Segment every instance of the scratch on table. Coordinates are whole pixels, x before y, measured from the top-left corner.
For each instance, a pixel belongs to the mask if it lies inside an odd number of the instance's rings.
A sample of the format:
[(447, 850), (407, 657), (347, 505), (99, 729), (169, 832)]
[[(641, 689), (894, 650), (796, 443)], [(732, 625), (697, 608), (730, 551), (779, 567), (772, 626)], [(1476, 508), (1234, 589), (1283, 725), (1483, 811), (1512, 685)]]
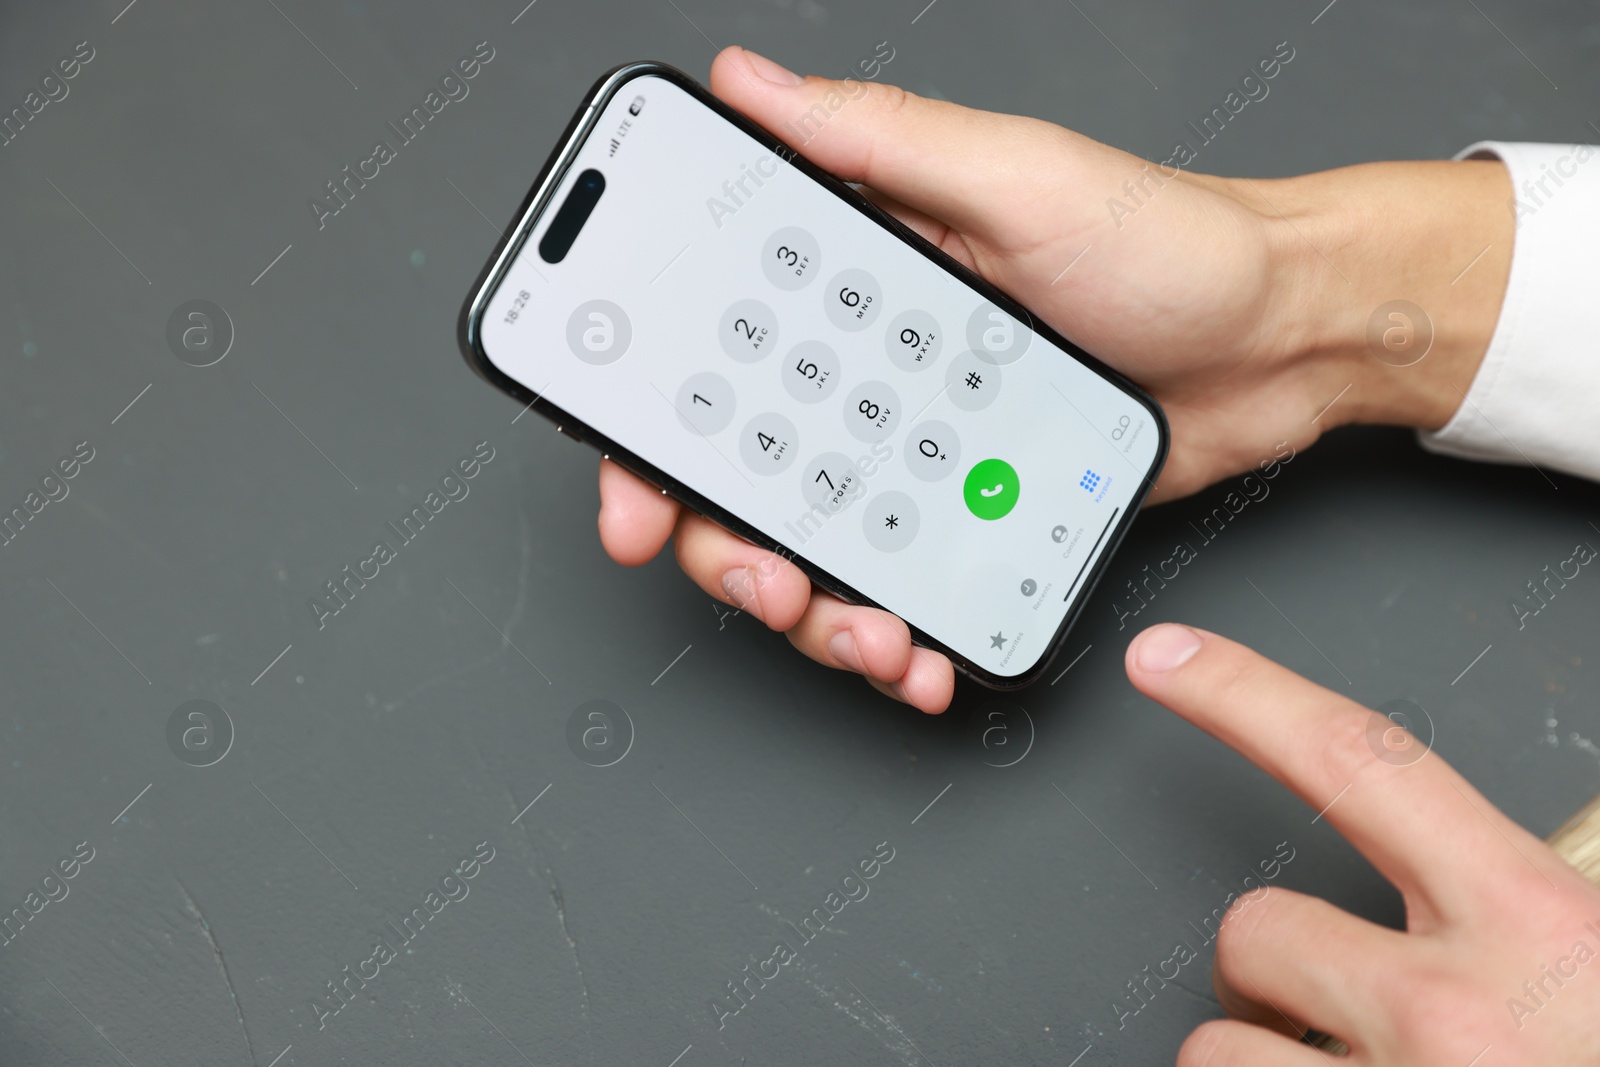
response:
[(532, 534), (525, 510), (519, 509), (518, 515), (521, 549), (517, 582), (517, 596), (510, 615), (500, 627), (508, 643), (510, 639), (513, 629), (522, 619), (527, 604), (528, 582), (533, 552)]
[[(580, 985), (584, 1011), (588, 1013), (590, 1002), (590, 993), (577, 944), (568, 926), (564, 904), (564, 897), (559, 881), (533, 836), (533, 829), (526, 821), (522, 826), (524, 837), (543, 871), (543, 878), (531, 865), (526, 867), (530, 876), (547, 890), (556, 914), (561, 933), (568, 946)], [(508, 787), (505, 793), (509, 804), (513, 809), (517, 806)]]
[[(578, 978), (585, 1011), (587, 1013), (590, 1001), (590, 993), (577, 944), (569, 929), (565, 913), (563, 892), (553, 870), (545, 863), (546, 877), (548, 881), (547, 889), (554, 908), (562, 935), (569, 947), (576, 974)], [(530, 866), (529, 872), (536, 882), (540, 879)]]
[[(757, 906), (759, 910), (781, 922), (788, 922), (780, 912), (764, 903), (758, 903)], [(847, 930), (836, 928), (832, 924), (821, 926), (821, 932), (830, 934), (847, 936)]]
[(174, 878), (184, 899), (185, 909), (196, 922), (212, 951), (217, 967), (226, 985), (236, 1011), (236, 1015), (245, 1039), (249, 1059), (252, 1064), (256, 1062), (253, 1047), (243, 1015), (240, 1003), (220, 946), (214, 935), (209, 922), (205, 917), (198, 904), (180, 879)]
[(922, 1067), (921, 1057), (911, 1042), (892, 1021), (879, 1015), (869, 1007), (863, 1015), (845, 1003), (845, 998), (854, 999), (854, 993), (840, 995), (841, 991), (827, 989), (814, 974), (814, 968), (802, 968), (802, 981), (834, 1008), (851, 1019), (878, 1039), (885, 1049), (893, 1053), (908, 1067)]

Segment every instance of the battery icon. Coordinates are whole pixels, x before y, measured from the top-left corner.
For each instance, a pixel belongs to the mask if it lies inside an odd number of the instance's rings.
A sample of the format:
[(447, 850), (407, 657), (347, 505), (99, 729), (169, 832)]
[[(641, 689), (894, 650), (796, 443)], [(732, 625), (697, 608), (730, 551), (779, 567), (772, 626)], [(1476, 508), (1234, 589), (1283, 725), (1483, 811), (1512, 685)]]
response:
[(641, 95), (635, 97), (628, 107), (629, 114), (635, 116), (639, 115), (645, 103), (645, 98)]

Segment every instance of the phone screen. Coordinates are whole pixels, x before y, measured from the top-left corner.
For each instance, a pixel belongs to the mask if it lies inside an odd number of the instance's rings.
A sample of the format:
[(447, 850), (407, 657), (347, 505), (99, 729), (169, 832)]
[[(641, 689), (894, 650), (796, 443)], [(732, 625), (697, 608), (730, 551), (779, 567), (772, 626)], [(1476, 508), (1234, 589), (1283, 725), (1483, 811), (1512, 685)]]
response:
[[(1150, 401), (1034, 330), (1019, 307), (1016, 316), (673, 81), (654, 73), (625, 79), (610, 90), (519, 246), (483, 303), (478, 326), (484, 356), (500, 371), (588, 427), (830, 576), (837, 588), (893, 611), (981, 679), (1002, 685), (1041, 669), (1164, 453), (1165, 428)], [(574, 239), (571, 230), (569, 202), (592, 207)]]

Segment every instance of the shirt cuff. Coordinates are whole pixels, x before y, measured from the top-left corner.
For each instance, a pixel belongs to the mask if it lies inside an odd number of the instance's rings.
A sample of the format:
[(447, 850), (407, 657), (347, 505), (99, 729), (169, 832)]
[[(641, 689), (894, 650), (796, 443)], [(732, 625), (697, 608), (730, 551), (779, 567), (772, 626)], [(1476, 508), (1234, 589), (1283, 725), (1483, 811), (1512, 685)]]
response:
[(1483, 141), (1464, 149), (1456, 158), (1498, 158), (1507, 166), (1512, 183), (1516, 232), (1507, 290), (1497, 326), (1476, 377), (1455, 415), (1440, 431), (1419, 433), (1420, 443), (1429, 451), (1469, 459), (1550, 467), (1600, 481), (1600, 293), (1600, 269), (1595, 268), (1600, 241), (1600, 148), (1584, 145), (1558, 145)]

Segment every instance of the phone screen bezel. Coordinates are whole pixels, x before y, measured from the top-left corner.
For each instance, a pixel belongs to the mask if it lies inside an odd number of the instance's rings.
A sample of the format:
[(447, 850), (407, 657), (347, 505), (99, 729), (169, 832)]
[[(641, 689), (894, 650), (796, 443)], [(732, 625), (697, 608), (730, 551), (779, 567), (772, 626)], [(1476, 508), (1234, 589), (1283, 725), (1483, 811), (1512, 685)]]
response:
[(461, 355), (476, 373), (574, 437), (597, 447), (605, 457), (666, 492), (669, 496), (748, 541), (796, 564), (813, 583), (851, 603), (895, 610), (868, 597), (632, 451), (621, 446), (501, 371), (484, 351), (480, 326), (483, 314), (531, 234), (605, 107), (627, 83), (643, 76), (661, 77), (684, 90), (705, 106), (860, 212), (866, 221), (890, 231), (905, 244), (1018, 319), (1141, 404), (1153, 419), (1159, 440), (1150, 470), (1142, 474), (1139, 488), (1105, 538), (1104, 550), (1092, 564), (1057, 630), (1032, 666), (1019, 675), (1001, 675), (987, 670), (906, 620), (916, 644), (943, 652), (962, 673), (995, 690), (1015, 690), (1031, 684), (1045, 673), (1102, 577), (1165, 462), (1170, 447), (1170, 429), (1160, 405), (1140, 387), (1054, 331), (1005, 294), (867, 200), (852, 187), (813, 164), (769, 132), (723, 102), (687, 74), (664, 63), (649, 61), (624, 64), (601, 75), (576, 113), (517, 211), (515, 225), (501, 240), (475, 282), (457, 325)]

